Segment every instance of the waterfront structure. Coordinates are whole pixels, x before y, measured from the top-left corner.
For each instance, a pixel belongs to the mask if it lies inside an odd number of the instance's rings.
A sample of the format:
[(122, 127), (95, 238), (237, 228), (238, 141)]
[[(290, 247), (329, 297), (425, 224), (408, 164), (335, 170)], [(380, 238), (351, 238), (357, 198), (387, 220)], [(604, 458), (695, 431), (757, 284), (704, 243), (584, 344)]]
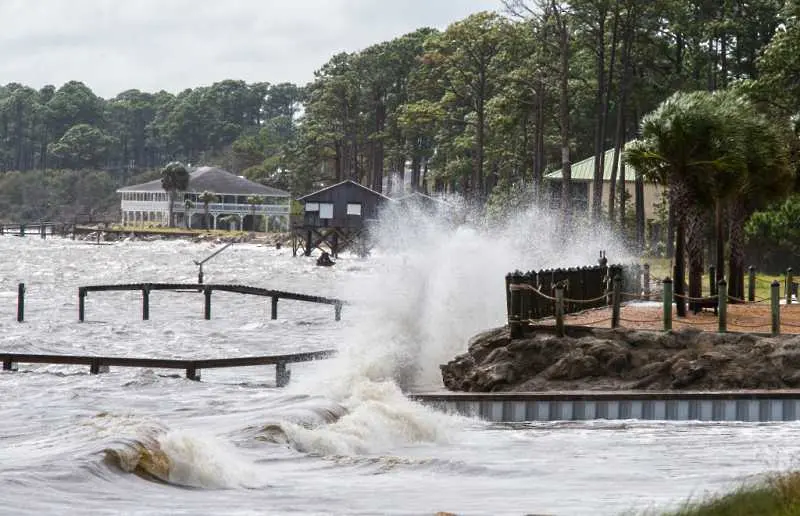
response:
[(382, 194), (350, 180), (346, 180), (298, 198), (303, 207), (302, 218), (292, 225), (294, 255), (301, 246), (305, 255), (309, 256), (313, 249), (325, 244), (335, 257), (339, 251), (358, 242), (365, 246), (365, 234), (369, 223), (377, 218), (380, 207), (392, 199)]
[[(204, 166), (193, 169), (190, 173), (189, 185), (185, 192), (178, 192), (173, 208), (177, 227), (242, 230), (287, 230), (289, 225), (290, 194), (285, 191), (259, 184), (220, 168)], [(168, 225), (168, 193), (163, 189), (160, 178), (146, 183), (121, 188), (116, 191), (121, 195), (121, 217), (123, 225)], [(202, 198), (204, 192), (211, 192), (216, 198), (206, 206)]]
[[(571, 187), (573, 207), (576, 213), (589, 212), (593, 193), (593, 183), (595, 163), (595, 158), (592, 156), (571, 165)], [(652, 220), (657, 219), (658, 204), (662, 201), (662, 195), (665, 190), (663, 186), (645, 179), (643, 186), (644, 200), (644, 212), (645, 220)], [(544, 175), (546, 191), (553, 207), (560, 206), (562, 170), (560, 169)], [(608, 198), (613, 167), (614, 149), (606, 150), (604, 157), (602, 192), (603, 211), (608, 212)], [(625, 189), (631, 200), (629, 206), (633, 210), (635, 171), (630, 167), (626, 165)], [(619, 156), (620, 164), (617, 177), (617, 187), (618, 189), (619, 173), (622, 169), (622, 156)], [(617, 191), (617, 197), (621, 192)]]

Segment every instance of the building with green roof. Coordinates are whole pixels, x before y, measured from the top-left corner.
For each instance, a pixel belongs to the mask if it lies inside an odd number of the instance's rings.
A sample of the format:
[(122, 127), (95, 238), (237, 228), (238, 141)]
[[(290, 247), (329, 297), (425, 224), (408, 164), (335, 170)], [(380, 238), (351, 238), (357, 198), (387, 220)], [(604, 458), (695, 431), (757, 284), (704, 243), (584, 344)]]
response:
[[(593, 192), (593, 182), (595, 163), (595, 157), (592, 156), (581, 161), (572, 164), (571, 175), (572, 202), (576, 211), (584, 210), (588, 212)], [(644, 203), (645, 219), (655, 219), (656, 205), (660, 200), (664, 189), (662, 185), (649, 181), (644, 182)], [(608, 212), (608, 198), (613, 166), (614, 148), (605, 151), (603, 177), (603, 211)], [(562, 169), (544, 175), (545, 186), (553, 204), (560, 205)], [(625, 170), (625, 189), (632, 200), (634, 193), (635, 171), (626, 165)], [(619, 185), (619, 173), (624, 168), (620, 165), (617, 177), (617, 188)]]

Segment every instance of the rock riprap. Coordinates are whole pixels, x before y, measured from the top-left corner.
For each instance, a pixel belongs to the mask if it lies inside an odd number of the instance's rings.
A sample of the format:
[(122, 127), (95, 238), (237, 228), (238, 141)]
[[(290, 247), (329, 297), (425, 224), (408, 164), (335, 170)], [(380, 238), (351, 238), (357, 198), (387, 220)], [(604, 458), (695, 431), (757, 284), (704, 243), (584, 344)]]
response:
[(467, 352), (440, 366), (445, 387), (450, 390), (467, 392), (582, 390), (707, 390), (776, 389), (800, 387), (800, 335), (767, 337), (750, 334), (717, 333), (688, 329), (666, 332), (618, 329), (570, 329), (566, 337), (557, 337), (550, 331), (539, 331), (522, 339), (511, 340), (506, 326), (481, 333), (470, 340)]

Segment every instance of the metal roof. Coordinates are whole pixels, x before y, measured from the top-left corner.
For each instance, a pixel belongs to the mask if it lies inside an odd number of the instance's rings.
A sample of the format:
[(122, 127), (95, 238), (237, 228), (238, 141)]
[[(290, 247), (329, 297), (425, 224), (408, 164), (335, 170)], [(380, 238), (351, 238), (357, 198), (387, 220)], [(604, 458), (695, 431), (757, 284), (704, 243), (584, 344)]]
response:
[[(581, 161), (572, 164), (571, 171), (571, 179), (574, 181), (592, 181), (594, 176), (595, 158), (596, 157), (592, 156)], [(614, 155), (614, 149), (605, 150), (603, 178), (604, 181), (611, 181), (612, 169)], [(562, 180), (562, 169), (544, 175), (545, 180)], [(629, 174), (630, 167), (626, 165), (626, 181), (634, 181), (634, 174)], [(621, 154), (619, 159), (622, 160)]]
[(329, 190), (338, 188), (349, 183), (367, 191), (379, 197), (383, 198), (387, 200), (391, 200), (390, 198), (378, 192), (360, 184), (354, 181), (348, 179), (341, 182), (321, 189), (310, 193), (298, 198), (297, 200), (302, 201), (307, 198)]
[[(289, 192), (259, 184), (216, 167), (197, 167), (190, 174), (189, 186), (185, 192), (200, 193), (207, 191), (221, 195), (257, 195), (275, 197), (290, 197)], [(124, 187), (117, 190), (117, 192), (164, 192), (160, 178), (146, 183)]]

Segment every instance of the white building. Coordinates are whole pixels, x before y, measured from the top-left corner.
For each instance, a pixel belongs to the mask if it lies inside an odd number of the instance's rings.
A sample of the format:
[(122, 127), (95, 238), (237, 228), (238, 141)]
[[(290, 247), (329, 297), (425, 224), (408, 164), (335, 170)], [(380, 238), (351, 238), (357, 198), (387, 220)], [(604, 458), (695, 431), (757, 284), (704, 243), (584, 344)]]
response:
[[(216, 228), (253, 230), (273, 228), (288, 229), (291, 197), (288, 192), (259, 184), (216, 167), (200, 167), (190, 172), (189, 186), (185, 192), (177, 192), (173, 209), (176, 225), (189, 228), (206, 228), (205, 205), (199, 198), (203, 192), (211, 192), (217, 196), (216, 202), (208, 203), (208, 228)], [(117, 190), (121, 197), (121, 215), (123, 225), (168, 225), (168, 194), (162, 187), (160, 178), (146, 183), (121, 188)], [(252, 204), (247, 201), (257, 196), (261, 202)]]

